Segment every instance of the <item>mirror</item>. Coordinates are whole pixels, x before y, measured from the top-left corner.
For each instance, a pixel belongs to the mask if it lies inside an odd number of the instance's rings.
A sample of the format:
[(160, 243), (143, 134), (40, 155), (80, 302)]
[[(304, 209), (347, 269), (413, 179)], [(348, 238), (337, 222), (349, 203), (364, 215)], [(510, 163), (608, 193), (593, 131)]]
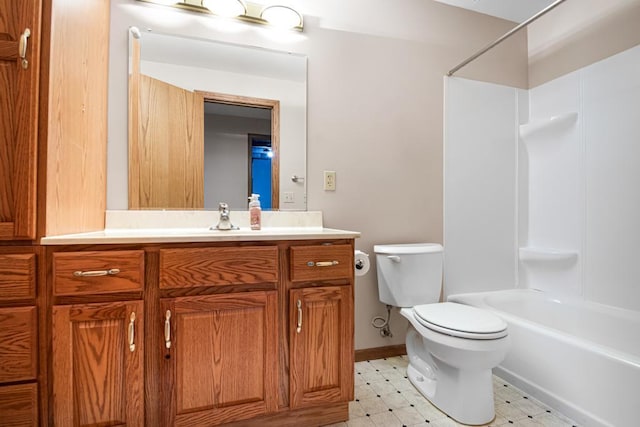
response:
[(131, 29), (130, 33), (129, 78), (129, 209), (217, 209), (219, 202), (227, 202), (233, 210), (247, 210), (247, 196), (258, 192), (264, 209), (306, 210), (306, 56), (246, 46)]

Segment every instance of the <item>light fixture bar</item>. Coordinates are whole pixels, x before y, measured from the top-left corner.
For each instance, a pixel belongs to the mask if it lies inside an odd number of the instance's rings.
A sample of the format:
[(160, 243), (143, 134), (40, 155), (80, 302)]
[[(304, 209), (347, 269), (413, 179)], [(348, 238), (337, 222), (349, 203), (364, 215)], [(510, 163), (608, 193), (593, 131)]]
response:
[[(136, 0), (141, 2), (157, 4), (161, 4), (193, 12), (209, 14), (215, 16), (219, 16), (207, 8), (201, 5), (201, 0), (178, 0), (173, 4), (167, 4), (167, 0)], [(264, 6), (248, 2), (244, 2), (246, 9), (246, 13), (232, 18), (245, 22), (262, 25), (271, 26), (271, 23), (261, 17), (261, 13), (264, 8)], [(300, 17), (300, 24), (290, 28), (292, 30), (299, 31), (303, 31), (303, 24), (302, 15), (295, 11)]]

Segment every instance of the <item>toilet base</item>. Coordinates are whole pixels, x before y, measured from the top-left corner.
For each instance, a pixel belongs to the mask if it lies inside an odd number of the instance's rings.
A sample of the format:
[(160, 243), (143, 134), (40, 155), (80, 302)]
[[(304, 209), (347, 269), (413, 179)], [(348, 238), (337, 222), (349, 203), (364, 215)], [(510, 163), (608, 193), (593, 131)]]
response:
[[(466, 379), (461, 381), (462, 387), (446, 387), (443, 381), (427, 378), (410, 364), (407, 369), (407, 377), (417, 390), (438, 409), (459, 423), (469, 425), (483, 425), (491, 422), (495, 417), (492, 385), (492, 375), (490, 370), (488, 381), (482, 378), (466, 383)], [(479, 380), (479, 383), (472, 384)], [(482, 377), (486, 375), (478, 375)]]
[(424, 339), (411, 325), (407, 332), (406, 340), (409, 363), (407, 370), (408, 379), (422, 395), (440, 410), (459, 423), (470, 425), (480, 425), (490, 423), (495, 417), (495, 411), (493, 395), (493, 378), (491, 368), (459, 369), (435, 357), (427, 350)]

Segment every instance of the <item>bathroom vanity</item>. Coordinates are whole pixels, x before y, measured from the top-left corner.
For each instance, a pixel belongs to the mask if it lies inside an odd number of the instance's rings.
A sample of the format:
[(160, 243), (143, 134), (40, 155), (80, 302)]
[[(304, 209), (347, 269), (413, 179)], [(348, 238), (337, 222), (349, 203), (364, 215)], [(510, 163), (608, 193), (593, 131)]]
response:
[(51, 312), (52, 410), (55, 424), (191, 426), (256, 422), (262, 425), (324, 425), (348, 419), (348, 402), (353, 399), (353, 374), (354, 358), (353, 325), (354, 239), (360, 234), (325, 228), (265, 228), (261, 231), (159, 230), (100, 232), (43, 239), (47, 289)]

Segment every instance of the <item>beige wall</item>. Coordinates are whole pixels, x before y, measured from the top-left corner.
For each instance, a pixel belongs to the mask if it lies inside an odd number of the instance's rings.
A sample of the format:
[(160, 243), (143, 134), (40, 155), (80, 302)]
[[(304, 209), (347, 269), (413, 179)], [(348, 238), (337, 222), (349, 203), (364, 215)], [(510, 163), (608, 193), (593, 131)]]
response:
[[(360, 231), (363, 235), (356, 243), (357, 248), (373, 254), (374, 243), (442, 242), (443, 216), (442, 146), (443, 118), (443, 77), (449, 69), (511, 28), (513, 23), (427, 0), (363, 0), (308, 2), (308, 7), (334, 7), (329, 12), (305, 11), (305, 32), (286, 39), (278, 39), (263, 28), (245, 26), (246, 30), (231, 33), (216, 28), (210, 17), (196, 17), (163, 8), (163, 13), (154, 13), (148, 4), (121, 0), (112, 0), (112, 20), (110, 80), (109, 193), (126, 187), (126, 111), (127, 29), (131, 24), (141, 28), (152, 27), (158, 31), (187, 33), (191, 35), (308, 54), (308, 157), (307, 162), (308, 210), (323, 210), (325, 226)], [(385, 314), (384, 306), (378, 302), (375, 261), (370, 273), (356, 280), (355, 344), (357, 349), (369, 348), (404, 343), (406, 324), (396, 313), (392, 319), (393, 339), (383, 338), (369, 325), (373, 316)], [(523, 33), (456, 75), (521, 87), (527, 86), (526, 37)], [(337, 171), (337, 191), (328, 193), (322, 190), (323, 170)]]
[(568, 0), (528, 27), (529, 73), (529, 87), (534, 87), (632, 47), (640, 43), (640, 0)]

